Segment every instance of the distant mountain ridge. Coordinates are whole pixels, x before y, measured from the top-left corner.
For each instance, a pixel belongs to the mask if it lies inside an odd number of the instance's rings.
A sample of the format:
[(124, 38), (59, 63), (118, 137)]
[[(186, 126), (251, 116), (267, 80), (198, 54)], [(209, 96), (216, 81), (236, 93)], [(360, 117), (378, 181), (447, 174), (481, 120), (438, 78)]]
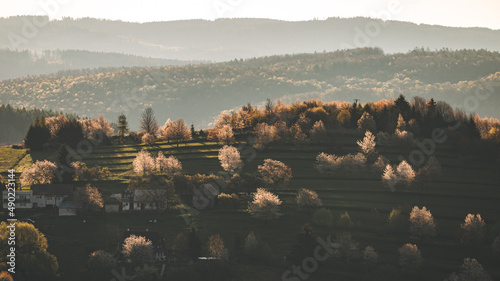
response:
[(320, 20), (292, 22), (266, 19), (219, 19), (214, 21), (194, 20), (142, 23), (135, 23), (87, 18), (51, 21), (36, 30), (32, 38), (23, 37), (23, 28), (34, 22), (43, 22), (47, 18), (19, 16), (8, 18), (0, 18), (0, 33), (8, 36), (0, 36), (0, 48), (38, 50), (67, 50), (74, 49), (98, 52), (114, 52), (133, 55), (168, 59), (226, 61), (236, 58), (247, 58), (285, 54), (310, 53), (362, 47), (380, 47), (387, 53), (407, 52), (417, 47), (428, 48), (432, 50), (445, 48), (456, 49), (486, 49), (492, 51), (500, 51), (500, 30), (493, 30), (485, 28), (462, 28), (431, 25), (419, 25), (407, 22), (392, 21), (384, 22), (380, 20), (367, 18), (332, 18)]
[(0, 81), (20, 77), (56, 73), (62, 71), (77, 71), (81, 72), (85, 70), (89, 73), (113, 71), (117, 71), (117, 68), (132, 67), (177, 66), (200, 63), (197, 61), (185, 61), (143, 57), (132, 55), (113, 53), (94, 52), (79, 50), (47, 50), (40, 52), (35, 52), (26, 50), (22, 51), (13, 51), (5, 49), (0, 49)]
[(285, 55), (207, 64), (144, 68), (130, 68), (104, 73), (82, 73), (76, 70), (75, 74), (49, 75), (0, 81), (0, 104), (10, 104), (15, 107), (50, 109), (76, 114), (82, 117), (97, 117), (100, 113), (113, 122), (121, 112), (126, 114), (131, 128), (137, 131), (141, 113), (144, 108), (152, 106), (160, 123), (164, 123), (168, 119), (185, 118), (188, 123), (205, 129), (222, 110), (232, 109), (248, 102), (262, 106), (268, 97), (273, 100), (280, 98), (286, 102), (316, 98), (326, 101), (360, 99), (362, 103), (394, 98), (403, 93), (409, 100), (414, 96), (445, 101), (454, 107), (463, 107), (468, 112), (475, 112), (483, 116), (499, 117), (500, 94), (500, 52), (466, 50), (456, 51), (442, 50), (434, 52), (419, 49), (403, 54), (386, 54), (379, 48), (362, 48), (328, 53)]

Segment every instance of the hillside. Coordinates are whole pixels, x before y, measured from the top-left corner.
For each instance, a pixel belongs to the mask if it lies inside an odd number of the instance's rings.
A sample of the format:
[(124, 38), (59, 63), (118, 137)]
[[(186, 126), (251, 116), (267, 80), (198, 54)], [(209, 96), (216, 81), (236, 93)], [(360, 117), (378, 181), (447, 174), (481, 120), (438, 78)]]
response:
[[(62, 20), (51, 21), (39, 28), (35, 26), (36, 34), (26, 39), (21, 30), (30, 24), (46, 22), (49, 18), (20, 17), (0, 18), (0, 33), (9, 35), (0, 37), (0, 48), (39, 50), (70, 50), (75, 49), (99, 52), (112, 52), (170, 59), (225, 61), (236, 58), (246, 58), (285, 54), (308, 53), (360, 47), (380, 47), (388, 53), (406, 52), (416, 47), (435, 49), (447, 48), (456, 49), (486, 49), (500, 52), (500, 31), (483, 28), (457, 28), (392, 21), (387, 22), (366, 18), (330, 18), (325, 20), (293, 22), (265, 19), (219, 19), (214, 21), (194, 20), (142, 23), (101, 20), (92, 18), (76, 19), (66, 18)], [(374, 26), (379, 28), (380, 32), (373, 33)]]
[(396, 97), (403, 93), (410, 101), (413, 96), (442, 100), (452, 105), (483, 116), (500, 117), (498, 109), (500, 98), (498, 94), (500, 78), (500, 54), (496, 52), (467, 50), (455, 51), (444, 50), (432, 52), (419, 49), (407, 53), (385, 54), (379, 49), (368, 48), (324, 53), (276, 56), (234, 61), (223, 63), (152, 68), (134, 68), (102, 73), (50, 75), (0, 81), (0, 103), (20, 107), (49, 109), (91, 117), (104, 114), (107, 119), (114, 121), (120, 113), (124, 113), (130, 121), (131, 129), (136, 130), (140, 114), (145, 107), (152, 106), (159, 123), (163, 124), (167, 118), (176, 119), (183, 116), (188, 123), (194, 123), (197, 128), (206, 128), (220, 111), (238, 107), (249, 102), (262, 106), (267, 98), (273, 100), (279, 98), (286, 102), (320, 97), (323, 101), (338, 100), (352, 101), (357, 98), (364, 102)]
[[(302, 225), (311, 221), (311, 212), (297, 207), (295, 197), (297, 190), (305, 187), (317, 192), (323, 202), (323, 207), (332, 211), (334, 225), (330, 227), (312, 225), (316, 235), (323, 237), (349, 231), (361, 250), (368, 245), (373, 246), (379, 254), (379, 264), (373, 268), (365, 266), (359, 258), (347, 262), (341, 258), (331, 258), (319, 264), (318, 270), (310, 274), (316, 280), (406, 280), (407, 274), (399, 270), (397, 254), (398, 247), (408, 242), (417, 243), (425, 259), (424, 267), (412, 276), (419, 280), (443, 280), (452, 272), (459, 268), (463, 258), (471, 256), (478, 259), (493, 278), (500, 278), (500, 272), (489, 252), (490, 242), (499, 231), (499, 217), (498, 164), (459, 157), (453, 145), (449, 143), (438, 144), (435, 155), (441, 163), (443, 174), (435, 178), (422, 190), (417, 186), (399, 189), (394, 193), (381, 185), (380, 176), (368, 169), (357, 172), (338, 171), (330, 175), (321, 174), (313, 168), (316, 155), (321, 152), (341, 154), (358, 152), (356, 140), (362, 138), (362, 132), (350, 131), (336, 137), (334, 142), (327, 145), (306, 145), (299, 149), (296, 145), (270, 144), (265, 150), (256, 152), (255, 157), (245, 157), (245, 166), (241, 173), (254, 173), (266, 158), (280, 160), (292, 168), (293, 178), (289, 186), (275, 191), (283, 203), (281, 210), (285, 216), (268, 223), (256, 220), (245, 211), (249, 193), (255, 191), (256, 186), (240, 187), (228, 191), (235, 192), (240, 196), (241, 204), (237, 210), (220, 207), (195, 210), (187, 217), (199, 226), (201, 240), (205, 243), (210, 235), (220, 233), (232, 255), (237, 255), (237, 241), (253, 231), (270, 250), (255, 260), (241, 259), (231, 265), (234, 276), (245, 276), (245, 280), (280, 280), (283, 272), (289, 268), (283, 261), (283, 257), (288, 254)], [(86, 265), (88, 253), (97, 249), (115, 250), (121, 233), (127, 229), (147, 229), (160, 232), (164, 237), (167, 249), (176, 247), (178, 234), (187, 232), (190, 226), (183, 206), (172, 200), (170, 210), (161, 213), (145, 212), (134, 212), (85, 217), (85, 224), (73, 217), (56, 217), (49, 211), (22, 212), (23, 217), (37, 213), (36, 222), (48, 239), (51, 251), (56, 255), (60, 264), (60, 273), (64, 280), (88, 280)], [(178, 147), (165, 141), (156, 142), (152, 145), (118, 145), (97, 147), (83, 159), (89, 166), (98, 165), (109, 168), (113, 176), (103, 181), (92, 182), (103, 194), (104, 198), (127, 188), (130, 178), (135, 175), (132, 169), (132, 162), (142, 148), (154, 153), (161, 151), (166, 155), (173, 155), (182, 161), (185, 176), (200, 173), (224, 175), (218, 161), (217, 156), (220, 146), (203, 138), (197, 138)], [(438, 236), (423, 240), (409, 237), (407, 220), (410, 210), (414, 205), (425, 206), (431, 210), (438, 224)], [(488, 231), (484, 242), (472, 248), (460, 244), (459, 226), (467, 213), (480, 213), (486, 222)], [(195, 278), (198, 267), (180, 263), (167, 269), (168, 278), (175, 280), (221, 280), (214, 277)], [(377, 152), (386, 157), (393, 163), (398, 163), (398, 155), (407, 155), (412, 147), (378, 147)], [(46, 154), (28, 153), (16, 168), (19, 173), (28, 162), (53, 157)], [(391, 210), (400, 208), (403, 221), (394, 230), (387, 221)], [(347, 211), (353, 223), (350, 227), (338, 224), (340, 215)], [(247, 139), (242, 135), (234, 146), (248, 148)], [(184, 205), (192, 207), (191, 197), (184, 196)], [(176, 183), (176, 192), (183, 193), (183, 188)], [(76, 182), (76, 186), (85, 186), (86, 182)], [(151, 224), (150, 219), (158, 220), (158, 224)]]
[(78, 50), (64, 50), (42, 51), (38, 53), (27, 51), (13, 51), (6, 49), (0, 49), (0, 65), (3, 65), (0, 69), (0, 80), (3, 80), (27, 76), (40, 75), (54, 73), (61, 71), (88, 69), (86, 73), (96, 73), (114, 70), (111, 68), (136, 67), (167, 66), (172, 65), (185, 65), (200, 62), (192, 61), (189, 62), (185, 61), (142, 57), (133, 55), (127, 55), (115, 53), (110, 53), (94, 52)]

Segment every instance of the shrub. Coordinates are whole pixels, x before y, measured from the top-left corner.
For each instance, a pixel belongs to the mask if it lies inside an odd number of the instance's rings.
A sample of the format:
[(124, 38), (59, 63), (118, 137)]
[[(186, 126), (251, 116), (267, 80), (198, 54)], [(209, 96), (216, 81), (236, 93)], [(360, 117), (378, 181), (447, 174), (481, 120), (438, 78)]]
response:
[(312, 218), (312, 223), (319, 226), (328, 227), (332, 226), (333, 219), (333, 215), (331, 211), (327, 209), (323, 208), (322, 209), (316, 210), (313, 215)]
[(468, 214), (465, 219), (463, 224), (460, 226), (463, 232), (462, 242), (467, 243), (478, 242), (482, 241), (484, 235), (484, 231), (485, 223), (482, 219), (480, 214), (472, 215), (474, 214)]
[(299, 206), (302, 207), (318, 207), (322, 205), (322, 201), (319, 198), (317, 193), (308, 189), (304, 188), (300, 189), (296, 197), (296, 201)]
[(413, 272), (419, 269), (423, 264), (423, 259), (417, 245), (408, 243), (399, 248), (398, 253), (399, 251), (399, 263), (402, 268), (403, 271), (408, 271)]
[(238, 195), (234, 193), (232, 194), (220, 193), (217, 197), (217, 205), (223, 208), (228, 209), (237, 209), (239, 206), (239, 199)]
[(340, 215), (338, 222), (338, 225), (341, 227), (350, 227), (354, 224), (353, 223), (350, 216), (346, 210), (344, 213)]
[(416, 206), (414, 206), (410, 214), (410, 232), (411, 234), (420, 238), (427, 237), (431, 237), (436, 235), (436, 224), (433, 217), (431, 213), (425, 206), (420, 209)]
[(362, 256), (364, 263), (369, 265), (373, 265), (377, 263), (378, 261), (378, 254), (374, 249), (372, 246), (367, 246), (364, 250)]
[(111, 254), (107, 252), (102, 250), (92, 252), (89, 256), (88, 263), (89, 268), (93, 271), (101, 272), (108, 271), (114, 268), (117, 264), (117, 259)]

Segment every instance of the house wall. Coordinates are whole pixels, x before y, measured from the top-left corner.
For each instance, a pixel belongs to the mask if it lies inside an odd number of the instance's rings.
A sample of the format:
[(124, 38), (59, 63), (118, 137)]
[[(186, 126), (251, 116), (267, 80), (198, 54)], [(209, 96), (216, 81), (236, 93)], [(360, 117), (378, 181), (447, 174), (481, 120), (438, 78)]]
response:
[[(16, 209), (26, 209), (31, 208), (33, 207), (32, 200), (31, 202), (33, 196), (31, 190), (27, 191), (16, 191), (16, 198), (15, 205)], [(7, 209), (8, 207), (8, 191), (4, 190), (2, 194), (3, 196), (3, 208)]]
[(112, 204), (108, 205), (105, 205), (104, 208), (106, 213), (119, 212), (120, 210), (120, 206), (117, 204)]
[(73, 209), (71, 208), (72, 209), (67, 208), (69, 209), (63, 208), (59, 208), (59, 216), (76, 216), (77, 214), (77, 209)]

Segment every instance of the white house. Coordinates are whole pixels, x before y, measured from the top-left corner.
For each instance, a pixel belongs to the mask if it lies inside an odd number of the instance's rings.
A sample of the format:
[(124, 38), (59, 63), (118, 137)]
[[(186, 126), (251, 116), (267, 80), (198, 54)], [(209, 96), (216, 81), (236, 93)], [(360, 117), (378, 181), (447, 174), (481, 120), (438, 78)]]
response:
[(166, 209), (167, 205), (166, 190), (158, 189), (146, 189), (142, 190), (125, 190), (118, 194), (114, 194), (109, 198), (104, 201), (105, 212), (131, 211), (150, 210), (157, 210), (157, 208), (162, 210)]
[[(15, 204), (15, 208), (18, 209), (24, 209), (33, 208), (32, 200), (33, 194), (32, 190), (16, 190), (15, 193), (15, 201), (13, 201)], [(3, 202), (3, 208), (6, 209), (8, 208), (9, 197), (8, 199), (9, 194), (8, 190), (4, 190), (2, 194)]]
[(32, 198), (33, 208), (42, 207), (52, 206), (56, 206), (67, 198), (73, 196), (73, 185), (69, 184), (36, 184), (31, 187), (33, 194)]
[[(73, 193), (73, 185), (69, 184), (36, 184), (31, 187), (31, 190), (16, 190), (16, 194), (15, 207), (21, 209), (25, 209), (41, 207), (54, 207), (56, 206), (67, 198), (72, 197)], [(2, 194), (3, 196), (3, 208), (8, 208), (8, 190), (4, 190)]]

